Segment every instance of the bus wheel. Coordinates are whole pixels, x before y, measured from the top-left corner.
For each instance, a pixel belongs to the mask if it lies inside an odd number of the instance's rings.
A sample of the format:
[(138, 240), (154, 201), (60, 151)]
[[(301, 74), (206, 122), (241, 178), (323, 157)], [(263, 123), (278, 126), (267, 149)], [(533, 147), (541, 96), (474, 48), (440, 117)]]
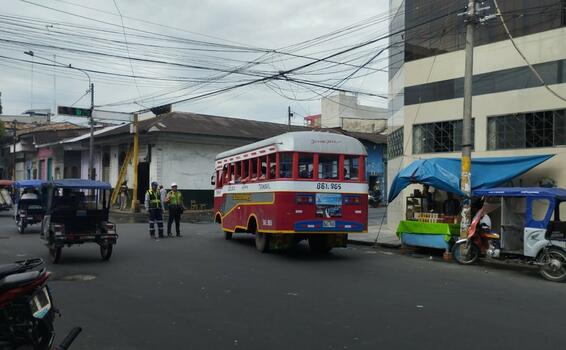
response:
[(320, 235), (318, 236), (310, 236), (308, 239), (309, 248), (313, 254), (325, 254), (327, 253), (333, 248), (332, 243), (329, 236), (324, 235)]
[(233, 235), (233, 233), (228, 231), (224, 231), (224, 236), (225, 240), (231, 240)]
[(255, 234), (255, 245), (257, 250), (263, 253), (265, 253), (269, 251), (269, 241), (268, 236), (262, 233), (256, 231)]

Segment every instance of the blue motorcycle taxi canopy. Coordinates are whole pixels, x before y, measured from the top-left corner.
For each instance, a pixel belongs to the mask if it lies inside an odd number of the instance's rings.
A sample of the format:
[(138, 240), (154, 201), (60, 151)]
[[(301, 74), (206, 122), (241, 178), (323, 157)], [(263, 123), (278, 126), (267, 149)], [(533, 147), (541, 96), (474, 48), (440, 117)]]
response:
[(474, 196), (483, 197), (524, 197), (547, 198), (555, 198), (561, 201), (566, 200), (566, 189), (560, 188), (525, 187), (500, 187), (498, 188), (482, 189), (473, 191)]
[(25, 188), (37, 188), (42, 186), (42, 185), (47, 182), (44, 180), (40, 180), (35, 179), (31, 180), (20, 180), (13, 183), (13, 187), (16, 189)]
[[(415, 161), (400, 171), (394, 179), (388, 197), (389, 202), (393, 201), (406, 187), (412, 184), (417, 183), (429, 185), (435, 188), (460, 195), (464, 195), (460, 189), (461, 159), (457, 158), (434, 158), (430, 159), (423, 159)], [(499, 186), (516, 177), (521, 175), (554, 156), (555, 155), (541, 155), (537, 156), (501, 157), (472, 158), (472, 190), (493, 188)]]

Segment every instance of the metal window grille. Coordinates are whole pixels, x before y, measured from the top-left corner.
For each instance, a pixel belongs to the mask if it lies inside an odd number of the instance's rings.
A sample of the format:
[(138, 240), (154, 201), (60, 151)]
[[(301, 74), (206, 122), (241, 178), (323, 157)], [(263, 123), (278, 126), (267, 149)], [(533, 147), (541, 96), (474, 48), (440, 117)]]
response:
[(388, 135), (388, 141), (387, 145), (388, 151), (388, 159), (393, 159), (397, 157), (402, 156), (404, 152), (403, 148), (404, 148), (403, 144), (404, 140), (404, 132), (402, 127), (394, 131)]
[[(453, 121), (447, 121), (423, 124), (415, 125), (413, 127), (413, 154), (452, 152), (461, 151), (462, 147), (462, 129), (463, 125), (461, 120), (455, 120)], [(472, 134), (474, 130), (473, 123), (472, 123)]]
[(493, 117), (488, 118), (488, 150), (529, 148), (552, 147), (566, 144), (566, 115), (565, 110), (551, 110)]

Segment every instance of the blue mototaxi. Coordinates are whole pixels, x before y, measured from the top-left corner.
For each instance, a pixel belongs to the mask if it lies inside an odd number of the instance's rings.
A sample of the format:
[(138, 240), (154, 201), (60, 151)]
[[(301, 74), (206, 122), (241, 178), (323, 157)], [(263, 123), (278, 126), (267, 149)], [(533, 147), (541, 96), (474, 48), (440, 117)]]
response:
[(45, 181), (41, 180), (21, 180), (13, 183), (12, 186), (14, 190), (14, 217), (19, 234), (23, 234), (27, 226), (28, 226), (42, 222), (45, 212), (45, 204), (40, 191)]
[[(545, 278), (552, 281), (566, 281), (566, 189), (558, 188), (516, 187), (474, 190), (474, 196), (484, 198), (484, 205), (472, 224), (481, 219), (480, 215), (488, 214), (491, 222), (490, 232), (499, 234), (498, 240), (490, 242), (490, 246), (486, 253), (486, 258), (501, 259), (511, 259), (518, 260), (539, 266), (541, 275)], [(464, 240), (460, 240), (456, 244), (461, 244)]]
[(43, 184), (43, 190), (46, 197), (46, 211), (43, 221), (41, 238), (45, 240), (51, 256), (53, 263), (58, 263), (61, 258), (63, 247), (88, 243), (95, 243), (99, 245), (102, 259), (109, 260), (112, 254), (113, 246), (117, 241), (118, 236), (115, 224), (109, 221), (109, 208), (111, 185), (105, 182), (80, 179), (61, 179), (47, 182)]

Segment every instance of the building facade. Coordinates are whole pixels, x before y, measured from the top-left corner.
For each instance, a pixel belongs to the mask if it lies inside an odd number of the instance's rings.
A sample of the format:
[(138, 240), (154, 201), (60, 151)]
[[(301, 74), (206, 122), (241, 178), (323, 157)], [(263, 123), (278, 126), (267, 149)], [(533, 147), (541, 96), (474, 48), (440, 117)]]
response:
[[(463, 92), (465, 31), (463, 19), (459, 14), (465, 11), (468, 0), (391, 0), (390, 5), (395, 14), (390, 24), (392, 35), (391, 42), (389, 84), (390, 99), (389, 104), (388, 178), (390, 183), (398, 171), (415, 159), (435, 157), (459, 157), (462, 145)], [(513, 46), (502, 26), (500, 19), (496, 18), (477, 28), (475, 42), (473, 89), (473, 157), (555, 154), (553, 158), (515, 180), (513, 185), (534, 186), (543, 183), (566, 187), (566, 174), (563, 170), (566, 159), (566, 103), (552, 94), (540, 83)], [(501, 11), (518, 46), (551, 89), (566, 98), (566, 16), (566, 0), (525, 0), (509, 1), (499, 0)], [(396, 226), (404, 212), (404, 194), (388, 205), (388, 223)], [(491, 9), (484, 11), (486, 15), (496, 11), (492, 0), (483, 2)]]

